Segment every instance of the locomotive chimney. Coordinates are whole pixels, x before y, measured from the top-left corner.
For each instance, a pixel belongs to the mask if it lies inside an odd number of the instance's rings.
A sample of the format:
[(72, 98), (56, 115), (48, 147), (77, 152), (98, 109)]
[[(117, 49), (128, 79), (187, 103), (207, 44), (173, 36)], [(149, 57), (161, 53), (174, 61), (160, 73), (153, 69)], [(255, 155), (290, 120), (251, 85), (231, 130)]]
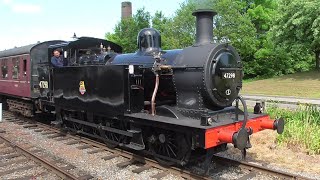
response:
[(123, 19), (127, 18), (132, 17), (132, 3), (128, 1), (124, 2), (122, 2), (121, 5), (121, 18)]
[(196, 45), (206, 44), (212, 42), (213, 38), (213, 16), (217, 14), (217, 13), (212, 10), (208, 9), (200, 9), (195, 11), (191, 14), (194, 16), (196, 16)]

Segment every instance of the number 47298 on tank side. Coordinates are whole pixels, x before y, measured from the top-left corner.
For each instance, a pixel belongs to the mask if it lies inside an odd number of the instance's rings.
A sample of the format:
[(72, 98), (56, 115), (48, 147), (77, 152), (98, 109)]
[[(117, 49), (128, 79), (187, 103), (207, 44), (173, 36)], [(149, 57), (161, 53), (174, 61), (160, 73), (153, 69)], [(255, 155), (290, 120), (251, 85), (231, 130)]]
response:
[[(196, 18), (196, 42), (192, 46), (178, 50), (161, 50), (161, 37), (157, 30), (150, 28), (142, 29), (138, 35), (138, 49), (135, 53), (114, 55), (103, 65), (84, 65), (55, 68), (53, 73), (54, 97), (58, 121), (67, 129), (102, 140), (111, 146), (120, 146), (149, 154), (162, 163), (184, 165), (202, 157), (207, 157), (204, 164), (206, 171), (213, 153), (225, 150), (227, 143), (231, 143), (245, 154), (247, 148), (251, 147), (249, 140), (250, 134), (266, 129), (273, 129), (282, 134), (284, 123), (283, 119), (271, 120), (267, 114), (256, 114), (248, 113), (245, 101), (238, 95), (242, 85), (242, 65), (237, 51), (228, 43), (213, 43), (212, 32), (213, 17), (216, 13), (210, 10), (198, 10), (193, 13)], [(239, 109), (239, 101), (243, 104), (244, 110)], [(236, 106), (232, 105), (235, 100)]]

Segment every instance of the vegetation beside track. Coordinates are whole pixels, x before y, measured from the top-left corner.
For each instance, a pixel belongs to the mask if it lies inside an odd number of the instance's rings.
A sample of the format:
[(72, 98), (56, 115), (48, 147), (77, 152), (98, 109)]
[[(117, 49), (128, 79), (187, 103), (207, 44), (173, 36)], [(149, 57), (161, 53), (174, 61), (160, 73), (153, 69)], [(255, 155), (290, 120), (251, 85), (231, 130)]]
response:
[(300, 97), (315, 98), (320, 98), (320, 72), (316, 71), (311, 71), (309, 72), (304, 72), (287, 75), (285, 75), (278, 77), (266, 79), (255, 79), (245, 80), (243, 85), (242, 94), (248, 94), (252, 95), (256, 94), (261, 95), (267, 95), (290, 96)]
[(275, 118), (284, 117), (286, 122), (285, 127), (283, 134), (279, 135), (277, 139), (280, 144), (286, 145), (291, 148), (298, 149), (303, 149), (309, 154), (320, 154), (320, 109), (314, 106), (308, 105), (300, 105), (299, 109), (294, 110), (282, 109), (275, 107), (269, 107), (266, 112), (269, 113), (271, 117)]

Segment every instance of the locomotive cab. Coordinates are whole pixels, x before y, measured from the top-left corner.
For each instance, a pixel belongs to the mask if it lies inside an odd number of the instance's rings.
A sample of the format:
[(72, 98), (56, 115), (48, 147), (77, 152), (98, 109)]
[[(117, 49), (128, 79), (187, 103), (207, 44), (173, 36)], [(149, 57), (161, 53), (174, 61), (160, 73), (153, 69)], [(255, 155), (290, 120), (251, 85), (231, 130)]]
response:
[(122, 52), (122, 47), (112, 42), (106, 40), (88, 37), (81, 37), (76, 40), (59, 44), (57, 44), (50, 46), (48, 54), (49, 58), (51, 58), (53, 51), (57, 49), (60, 50), (61, 54), (64, 59), (64, 66), (74, 66), (91, 65), (95, 64), (100, 65), (104, 65), (109, 59), (117, 54)]

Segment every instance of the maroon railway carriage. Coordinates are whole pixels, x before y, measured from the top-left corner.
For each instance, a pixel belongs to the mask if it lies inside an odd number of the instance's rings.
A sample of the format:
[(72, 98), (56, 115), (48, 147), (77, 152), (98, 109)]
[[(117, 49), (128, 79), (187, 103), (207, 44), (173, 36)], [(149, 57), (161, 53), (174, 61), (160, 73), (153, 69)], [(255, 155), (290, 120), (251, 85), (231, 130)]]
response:
[(40, 80), (39, 77), (39, 73), (47, 70), (45, 68), (39, 71), (41, 64), (48, 64), (49, 61), (48, 56), (48, 47), (51, 45), (64, 42), (57, 40), (55, 41), (48, 41), (44, 42), (11, 49), (2, 51), (0, 51), (0, 75), (0, 100), (3, 104), (4, 108), (9, 108), (18, 111), (27, 116), (31, 116), (33, 109), (33, 101), (40, 97), (42, 93), (41, 89), (39, 85)]

